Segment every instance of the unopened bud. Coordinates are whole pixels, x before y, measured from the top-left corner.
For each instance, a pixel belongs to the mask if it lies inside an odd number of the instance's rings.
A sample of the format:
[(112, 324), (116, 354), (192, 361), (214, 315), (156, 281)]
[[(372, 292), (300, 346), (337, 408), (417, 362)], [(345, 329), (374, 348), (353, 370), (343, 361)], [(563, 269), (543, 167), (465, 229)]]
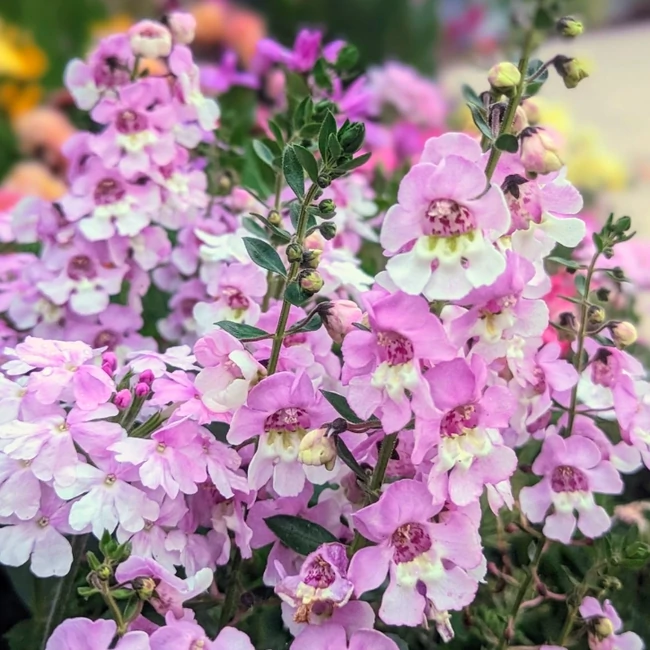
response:
[(185, 12), (172, 12), (166, 16), (164, 21), (170, 29), (173, 39), (177, 43), (186, 45), (191, 43), (194, 39), (196, 28), (196, 20), (192, 14)]
[(135, 385), (134, 393), (136, 397), (140, 398), (144, 397), (150, 393), (150, 386), (146, 383), (140, 382)]
[(103, 353), (101, 358), (102, 362), (102, 368), (109, 376), (113, 376), (118, 364), (116, 355), (112, 352), (108, 351)]
[(565, 16), (558, 20), (556, 27), (558, 33), (565, 37), (574, 38), (582, 34), (584, 30), (584, 26), (581, 22), (570, 16)]
[(153, 578), (147, 577), (140, 577), (132, 580), (132, 586), (141, 600), (148, 601), (153, 595), (157, 585)]
[(559, 323), (560, 327), (574, 331), (577, 331), (577, 321), (575, 315), (571, 312), (563, 312), (559, 314)]
[(320, 225), (320, 231), (324, 239), (329, 241), (335, 238), (337, 233), (337, 229), (336, 224), (331, 222), (327, 222)]
[(303, 270), (299, 276), (299, 285), (304, 292), (309, 295), (313, 295), (317, 293), (322, 289), (324, 282), (320, 274), (314, 270)]
[(596, 636), (601, 640), (605, 639), (611, 636), (614, 632), (614, 628), (611, 620), (605, 617), (599, 617), (594, 621), (593, 626), (593, 630)]
[(234, 184), (232, 176), (229, 172), (223, 172), (218, 175), (216, 179), (216, 185), (218, 190), (220, 194), (225, 195), (229, 194), (232, 189)]
[(512, 127), (513, 132), (516, 134), (520, 133), (523, 129), (529, 126), (529, 124), (526, 112), (522, 106), (517, 106)]
[(99, 579), (103, 581), (108, 581), (112, 577), (113, 573), (111, 567), (106, 564), (102, 564), (97, 570), (96, 573)]
[(126, 409), (130, 404), (132, 400), (132, 396), (131, 391), (127, 389), (124, 389), (117, 392), (112, 402), (120, 409)]
[(150, 20), (143, 20), (130, 28), (128, 32), (130, 46), (132, 51), (135, 56), (151, 59), (155, 59), (169, 56), (172, 48), (172, 34), (164, 25)]
[(602, 307), (593, 305), (589, 307), (587, 317), (588, 315), (588, 322), (593, 325), (598, 325), (604, 322), (606, 317), (606, 312)]
[(336, 300), (326, 304), (320, 312), (323, 323), (328, 333), (334, 342), (341, 344), (345, 336), (354, 329), (354, 324), (362, 321), (363, 313), (356, 303), (350, 300)]
[(558, 154), (558, 148), (556, 143), (549, 133), (540, 127), (528, 127), (523, 130), (520, 135), (521, 142), (520, 153), (521, 161), (527, 172), (531, 172), (537, 174), (547, 174), (558, 170), (564, 165)]
[(302, 268), (316, 269), (318, 267), (322, 253), (322, 251), (317, 249), (313, 250), (304, 251), (302, 258), (301, 263)]
[(138, 382), (141, 382), (150, 385), (152, 384), (155, 378), (154, 374), (150, 369), (146, 369), (141, 373), (138, 378)]
[(608, 302), (609, 298), (611, 292), (609, 288), (601, 287), (596, 291), (596, 295), (599, 301), (604, 302)]
[(563, 80), (566, 88), (571, 89), (575, 88), (581, 80), (588, 77), (589, 73), (585, 67), (584, 63), (577, 59), (559, 55), (554, 58), (553, 64), (556, 70)]
[(521, 81), (521, 74), (517, 66), (510, 62), (502, 62), (492, 67), (488, 73), (488, 80), (492, 89), (497, 93), (508, 96), (512, 96)]
[(322, 174), (318, 176), (317, 183), (320, 188), (324, 188), (328, 187), (331, 183), (331, 179), (332, 180), (330, 176), (326, 174)]
[(271, 210), (269, 213), (267, 218), (269, 223), (270, 223), (275, 226), (280, 226), (282, 223), (282, 218), (280, 214), (277, 210)]
[(352, 122), (340, 128), (337, 137), (342, 149), (344, 153), (353, 154), (357, 152), (362, 145), (365, 138), (365, 124), (361, 122)]
[(328, 215), (334, 215), (336, 209), (336, 205), (332, 199), (325, 199), (320, 202), (318, 206), (319, 210), (322, 214), (321, 216)]
[(324, 466), (329, 470), (333, 469), (337, 455), (335, 443), (333, 437), (327, 437), (328, 428), (320, 428), (308, 432), (300, 442), (298, 460), (305, 465), (314, 466)]
[(292, 243), (287, 246), (286, 251), (287, 258), (290, 263), (301, 262), (303, 255), (303, 250), (302, 246), (296, 243)]
[(610, 324), (609, 329), (614, 343), (620, 348), (628, 347), (636, 342), (638, 335), (635, 327), (632, 323), (625, 321), (620, 321)]
[(539, 101), (535, 97), (531, 97), (524, 100), (521, 104), (521, 106), (525, 112), (529, 123), (531, 126), (539, 123), (541, 115), (540, 107), (539, 106)]

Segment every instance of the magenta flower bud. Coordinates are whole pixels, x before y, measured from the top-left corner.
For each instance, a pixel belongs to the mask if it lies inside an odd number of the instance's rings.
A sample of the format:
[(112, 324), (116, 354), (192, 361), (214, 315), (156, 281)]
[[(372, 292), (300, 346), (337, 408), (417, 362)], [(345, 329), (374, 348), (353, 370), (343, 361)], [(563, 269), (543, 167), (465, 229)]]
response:
[(132, 400), (132, 395), (129, 389), (123, 389), (116, 393), (113, 402), (118, 408), (123, 409), (127, 408), (130, 404)]
[(167, 16), (165, 21), (171, 32), (174, 42), (186, 45), (191, 43), (194, 40), (196, 28), (196, 20), (190, 13), (184, 12), (172, 12)]
[(520, 135), (521, 141), (521, 161), (527, 172), (538, 174), (547, 174), (558, 170), (564, 165), (558, 154), (558, 147), (550, 133), (539, 127), (528, 127), (523, 130)]
[(353, 323), (358, 323), (362, 321), (363, 313), (355, 302), (348, 300), (337, 300), (330, 303), (327, 309), (323, 311), (322, 317), (326, 330), (335, 343), (341, 343), (346, 335), (354, 329)]
[(150, 20), (144, 20), (131, 27), (128, 33), (131, 50), (135, 56), (153, 59), (169, 56), (172, 48), (172, 34), (164, 25)]
[(139, 374), (138, 382), (146, 384), (150, 386), (153, 382), (155, 378), (154, 373), (148, 369)]
[(135, 387), (134, 392), (136, 397), (144, 397), (149, 394), (150, 390), (149, 384), (142, 382), (138, 382)]
[(110, 376), (112, 376), (117, 368), (118, 364), (116, 355), (112, 352), (106, 352), (101, 356), (102, 362), (102, 369)]

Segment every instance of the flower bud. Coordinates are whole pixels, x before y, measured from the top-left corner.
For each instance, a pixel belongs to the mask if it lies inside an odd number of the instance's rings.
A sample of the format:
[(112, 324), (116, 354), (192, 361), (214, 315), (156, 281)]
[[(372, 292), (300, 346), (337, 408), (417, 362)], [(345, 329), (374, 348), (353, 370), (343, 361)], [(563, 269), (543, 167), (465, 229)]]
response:
[(280, 214), (277, 210), (271, 210), (269, 213), (267, 218), (269, 222), (270, 223), (275, 226), (280, 226), (282, 223), (282, 218)]
[(317, 293), (322, 289), (324, 282), (320, 274), (314, 270), (303, 270), (299, 276), (299, 284), (302, 290), (307, 294), (311, 296)]
[(136, 56), (153, 59), (169, 56), (172, 48), (172, 34), (164, 25), (150, 20), (143, 20), (130, 28), (128, 32), (129, 40), (132, 52)]
[(291, 243), (286, 247), (286, 252), (287, 258), (290, 263), (301, 262), (303, 255), (303, 247), (296, 243)]
[(174, 41), (181, 44), (188, 45), (194, 40), (196, 28), (196, 20), (192, 14), (184, 12), (172, 12), (166, 16), (165, 21), (171, 32)]
[(316, 269), (319, 265), (322, 252), (321, 250), (316, 249), (312, 250), (305, 251), (302, 257), (301, 265), (303, 268)]
[(587, 316), (589, 324), (594, 325), (598, 325), (604, 322), (606, 317), (606, 313), (604, 309), (599, 306), (593, 305), (589, 307)]
[(328, 241), (334, 239), (337, 233), (337, 228), (335, 223), (327, 222), (320, 225), (320, 231), (324, 239)]
[(365, 125), (361, 122), (353, 122), (341, 127), (337, 136), (343, 152), (349, 154), (353, 154), (357, 152), (362, 145), (365, 138)]
[(520, 136), (521, 140), (520, 155), (522, 164), (528, 173), (543, 174), (547, 174), (558, 170), (564, 165), (558, 154), (558, 148), (551, 135), (546, 131), (539, 127), (528, 127), (521, 132)]
[(103, 353), (101, 358), (102, 364), (102, 369), (110, 376), (112, 376), (117, 368), (118, 363), (116, 355), (112, 352), (108, 351)]
[(553, 64), (556, 70), (563, 80), (566, 88), (571, 89), (575, 88), (583, 78), (587, 78), (589, 74), (583, 63), (577, 59), (559, 55), (554, 58)]
[(615, 344), (620, 348), (628, 347), (636, 342), (638, 336), (636, 328), (632, 323), (625, 321), (618, 321), (610, 324), (609, 329)]
[(611, 291), (610, 289), (604, 287), (600, 287), (596, 292), (597, 299), (602, 302), (608, 302)]
[(152, 384), (155, 378), (154, 374), (150, 369), (146, 369), (139, 375), (138, 380), (140, 382), (150, 385)]
[(134, 391), (136, 397), (141, 398), (147, 396), (150, 392), (150, 387), (148, 383), (140, 382), (136, 384)]
[(598, 617), (593, 624), (593, 630), (596, 636), (601, 640), (606, 639), (614, 633), (614, 628), (611, 620), (605, 617)]
[(510, 62), (502, 62), (492, 67), (488, 73), (488, 80), (492, 89), (497, 93), (508, 96), (512, 96), (521, 81), (521, 74), (517, 66)]
[(317, 179), (317, 183), (320, 188), (324, 188), (328, 187), (331, 183), (331, 176), (330, 176), (326, 174), (320, 174)]
[(321, 428), (315, 430), (309, 431), (300, 442), (298, 458), (302, 464), (312, 466), (320, 466), (324, 465), (328, 470), (332, 470), (337, 456), (335, 443), (333, 437), (327, 437), (328, 428)]
[(112, 577), (113, 573), (111, 567), (106, 564), (102, 564), (97, 570), (96, 573), (100, 580), (104, 581), (108, 581)]
[(541, 115), (540, 107), (539, 102), (535, 97), (531, 97), (524, 100), (521, 105), (526, 114), (527, 119), (530, 125), (535, 125), (539, 123)]
[(318, 207), (322, 217), (325, 215), (335, 215), (336, 205), (332, 199), (325, 199), (320, 202)]
[(512, 127), (513, 132), (516, 134), (520, 133), (523, 129), (529, 126), (526, 110), (521, 106), (517, 106)]
[(156, 587), (156, 583), (154, 579), (150, 577), (140, 577), (132, 580), (132, 586), (139, 598), (145, 601), (149, 600), (154, 594)]
[(581, 22), (570, 16), (565, 16), (558, 20), (556, 24), (556, 29), (559, 34), (565, 37), (574, 38), (582, 34), (584, 30), (584, 26)]
[(117, 392), (113, 400), (113, 402), (118, 408), (123, 409), (127, 408), (130, 404), (132, 400), (132, 396), (131, 391), (127, 389), (124, 389)]
[(345, 336), (354, 329), (354, 324), (362, 321), (363, 313), (356, 303), (350, 300), (336, 300), (329, 303), (325, 303), (324, 307), (319, 311), (325, 327), (332, 340), (337, 343), (342, 343)]

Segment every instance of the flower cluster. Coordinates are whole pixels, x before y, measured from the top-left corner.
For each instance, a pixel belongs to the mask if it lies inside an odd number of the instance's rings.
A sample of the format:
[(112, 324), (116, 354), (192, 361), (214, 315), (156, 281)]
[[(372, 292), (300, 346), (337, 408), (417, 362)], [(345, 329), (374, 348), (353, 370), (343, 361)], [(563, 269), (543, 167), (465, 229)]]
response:
[[(228, 123), (219, 128), (218, 103), (202, 94), (206, 83), (189, 50), (195, 27), (190, 16), (173, 12), (161, 22), (142, 21), (124, 35), (108, 37), (85, 60), (70, 63), (65, 81), (78, 106), (88, 111), (97, 128), (69, 140), (70, 190), (54, 205), (27, 200), (12, 211), (10, 231), (17, 249), (1, 261), (2, 349), (0, 387), (0, 563), (29, 566), (36, 577), (66, 576), (83, 563), (87, 582), (78, 594), (103, 602), (112, 620), (67, 619), (50, 636), (46, 649), (81, 648), (249, 650), (267, 640), (235, 629), (263, 599), (278, 602), (291, 650), (397, 650), (392, 630), (432, 627), (445, 643), (455, 638), (452, 615), (498, 593), (491, 579), (519, 588), (515, 610), (499, 633), (481, 618), (483, 643), (504, 649), (532, 582), (542, 602), (567, 600), (539, 577), (542, 555), (555, 545), (590, 544), (614, 525), (602, 495), (621, 495), (624, 475), (650, 465), (650, 389), (642, 364), (626, 350), (637, 336), (630, 322), (609, 319), (603, 306), (615, 283), (598, 277), (598, 261), (631, 238), (629, 218), (610, 219), (588, 244), (580, 194), (568, 181), (548, 133), (527, 125), (518, 102), (544, 69), (525, 74), (511, 63), (494, 69), (476, 121), (499, 127), (499, 138), (442, 130), (446, 107), (436, 87), (399, 63), (359, 74), (355, 49), (341, 42), (323, 44), (321, 32), (302, 31), (292, 49), (262, 40), (248, 76), (233, 72), (229, 57), (207, 71), (223, 93), (231, 85), (254, 87), (268, 95), (242, 143)], [(578, 613), (586, 621), (590, 648), (641, 648), (635, 634), (623, 633), (618, 615), (584, 577), (580, 610), (571, 603), (560, 646), (565, 645)], [(499, 531), (532, 536), (538, 549), (526, 576), (513, 567), (502, 539), (494, 546), (483, 528), (497, 524)], [(575, 312), (552, 313), (560, 285), (553, 263), (576, 273)], [(376, 179), (394, 171), (394, 196)], [(363, 255), (369, 250), (386, 262), (374, 270)], [(219, 612), (217, 625), (198, 614), (205, 608)], [(638, 560), (639, 546), (621, 551), (626, 561)], [(82, 553), (93, 536), (102, 554)], [(372, 154), (383, 164), (370, 173), (365, 164)], [(552, 253), (578, 247), (574, 260)], [(594, 565), (603, 577), (610, 566), (605, 559)], [(497, 108), (505, 97), (514, 110)], [(388, 106), (393, 122), (381, 121)]]

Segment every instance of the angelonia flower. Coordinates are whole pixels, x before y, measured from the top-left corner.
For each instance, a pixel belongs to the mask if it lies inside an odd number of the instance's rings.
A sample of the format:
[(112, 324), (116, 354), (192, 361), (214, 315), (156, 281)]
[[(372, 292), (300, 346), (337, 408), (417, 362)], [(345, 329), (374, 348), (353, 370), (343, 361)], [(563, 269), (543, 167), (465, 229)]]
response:
[[(108, 36), (66, 67), (65, 86), (93, 129), (73, 133), (63, 147), (67, 189), (55, 202), (27, 197), (0, 210), (0, 564), (27, 568), (37, 579), (66, 577), (79, 569), (78, 546), (88, 538), (81, 595), (89, 599), (88, 612), (120, 611), (123, 619), (68, 617), (52, 632), (45, 650), (250, 650), (268, 644), (257, 618), (264, 600), (282, 617), (281, 644), (293, 650), (396, 650), (404, 627), (426, 629), (427, 642), (464, 640), (469, 627), (486, 647), (521, 637), (518, 614), (504, 614), (503, 604), (518, 603), (522, 611), (551, 600), (580, 618), (567, 639), (583, 634), (591, 650), (642, 650), (640, 638), (626, 631), (606, 595), (617, 584), (607, 570), (644, 560), (647, 548), (639, 541), (620, 549), (619, 531), (644, 510), (624, 503), (624, 475), (650, 468), (650, 384), (638, 350), (645, 343), (624, 277), (643, 279), (643, 250), (627, 247), (628, 217), (595, 230), (585, 220), (583, 197), (567, 175), (553, 130), (537, 123), (527, 91), (496, 151), (486, 137), (447, 131), (449, 104), (437, 84), (397, 61), (360, 71), (356, 49), (313, 29), (301, 30), (290, 48), (264, 37), (244, 63), (229, 49), (203, 64), (189, 47), (214, 27), (168, 5), (161, 21), (141, 20), (124, 33)], [(586, 579), (580, 611), (539, 563), (545, 550), (562, 545), (597, 552), (598, 588)], [(526, 90), (530, 74), (505, 61), (488, 71), (486, 99), (495, 128), (505, 102)], [(229, 38), (238, 31), (234, 5), (218, 1), (208, 10)], [(578, 63), (565, 57), (554, 61), (568, 87), (585, 76)], [(578, 22), (566, 16), (557, 27), (567, 37), (580, 33)], [(531, 627), (530, 648), (556, 649), (550, 645)]]

